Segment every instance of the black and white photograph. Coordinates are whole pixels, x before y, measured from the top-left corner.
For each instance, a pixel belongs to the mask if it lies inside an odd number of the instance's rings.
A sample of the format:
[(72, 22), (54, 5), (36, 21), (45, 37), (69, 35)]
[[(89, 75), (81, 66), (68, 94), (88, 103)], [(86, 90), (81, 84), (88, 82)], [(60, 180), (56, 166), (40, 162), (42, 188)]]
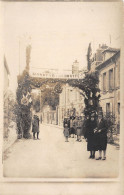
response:
[(122, 4), (117, 2), (38, 2), (28, 2), (22, 1), (18, 2), (2, 1), (2, 10), (3, 60), (3, 117), (2, 154), (3, 178), (8, 179), (21, 178), (40, 179), (115, 179), (119, 177), (121, 129), (120, 127), (121, 117), (121, 92), (120, 85), (121, 81), (120, 76), (121, 70), (121, 47), (122, 39), (121, 35), (122, 19)]

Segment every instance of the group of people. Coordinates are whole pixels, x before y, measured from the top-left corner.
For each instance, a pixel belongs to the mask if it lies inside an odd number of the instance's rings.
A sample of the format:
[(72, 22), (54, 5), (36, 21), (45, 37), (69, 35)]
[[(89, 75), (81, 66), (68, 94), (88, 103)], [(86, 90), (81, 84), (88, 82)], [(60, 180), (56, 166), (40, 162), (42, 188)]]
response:
[[(91, 159), (95, 159), (95, 154), (96, 151), (99, 151), (99, 157), (95, 160), (106, 160), (106, 156), (107, 140), (107, 131), (106, 122), (103, 117), (103, 113), (101, 112), (99, 112), (96, 116), (96, 113), (92, 113), (84, 118), (84, 120), (81, 119), (81, 117), (70, 117), (70, 120), (65, 119), (64, 122), (64, 131), (65, 141), (68, 142), (68, 138), (71, 137), (71, 133), (72, 134), (74, 138), (74, 134), (77, 135), (77, 141), (81, 142), (81, 135), (82, 137), (83, 135), (87, 142), (87, 151), (90, 151), (90, 155), (89, 158)], [(103, 152), (103, 157), (102, 155)]]
[(64, 122), (63, 127), (64, 125), (64, 130), (65, 142), (68, 142), (68, 138), (70, 137), (75, 138), (73, 137), (77, 136), (77, 141), (79, 142), (83, 141), (81, 140), (81, 136), (83, 135), (82, 126), (83, 128), (83, 122), (82, 117), (78, 116), (77, 117), (73, 116), (69, 117), (71, 118), (64, 118)]

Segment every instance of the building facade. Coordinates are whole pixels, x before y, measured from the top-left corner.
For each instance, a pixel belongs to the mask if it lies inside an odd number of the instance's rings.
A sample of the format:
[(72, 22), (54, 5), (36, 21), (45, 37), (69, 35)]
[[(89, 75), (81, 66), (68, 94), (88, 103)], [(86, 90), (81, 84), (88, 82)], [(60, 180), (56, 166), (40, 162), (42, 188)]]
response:
[(95, 68), (93, 63), (93, 69), (91, 64), (91, 71), (97, 70), (99, 73), (99, 87), (101, 91), (100, 93), (101, 95), (100, 102), (100, 106), (101, 106), (104, 113), (109, 114), (111, 114), (116, 117), (115, 118), (118, 132), (119, 132), (120, 120), (120, 50), (118, 49), (110, 48), (108, 47), (102, 51), (102, 57), (103, 61), (100, 63), (96, 63)]
[(42, 112), (41, 113), (41, 122), (46, 124), (50, 124), (57, 125), (57, 110), (53, 110), (49, 105), (45, 105), (43, 108)]
[(62, 93), (60, 94), (59, 98), (58, 115), (58, 125), (63, 125), (63, 121), (65, 116), (68, 117), (72, 115), (79, 116), (81, 116), (83, 112), (84, 108), (84, 99), (82, 95), (80, 94), (80, 90), (78, 88), (74, 88), (70, 86), (68, 85), (70, 84), (65, 84), (63, 87)]

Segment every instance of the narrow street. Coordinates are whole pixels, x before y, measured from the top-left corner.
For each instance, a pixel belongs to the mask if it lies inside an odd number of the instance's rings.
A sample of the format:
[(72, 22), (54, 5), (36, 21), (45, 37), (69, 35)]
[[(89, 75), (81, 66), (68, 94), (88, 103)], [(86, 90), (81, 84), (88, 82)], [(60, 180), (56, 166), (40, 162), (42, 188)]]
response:
[[(86, 141), (82, 138), (82, 142), (76, 142), (76, 138), (69, 138), (69, 142), (65, 142), (65, 138), (64, 137), (62, 128), (58, 128), (57, 126), (50, 126), (41, 124), (40, 129), (40, 140), (32, 140), (34, 139), (24, 140), (26, 139), (17, 140), (9, 150), (5, 153), (3, 162), (4, 166), (4, 177), (21, 177), (44, 178), (86, 178), (90, 177), (91, 178), (95, 178), (99, 177), (100, 178), (105, 177), (109, 178), (116, 177), (119, 169), (118, 166), (119, 150), (116, 149), (116, 147), (108, 144), (107, 153), (107, 161), (100, 160), (102, 161), (97, 161), (94, 159), (88, 159), (89, 155), (89, 152), (87, 152), (87, 145)], [(98, 152), (96, 152), (96, 157), (98, 156)]]

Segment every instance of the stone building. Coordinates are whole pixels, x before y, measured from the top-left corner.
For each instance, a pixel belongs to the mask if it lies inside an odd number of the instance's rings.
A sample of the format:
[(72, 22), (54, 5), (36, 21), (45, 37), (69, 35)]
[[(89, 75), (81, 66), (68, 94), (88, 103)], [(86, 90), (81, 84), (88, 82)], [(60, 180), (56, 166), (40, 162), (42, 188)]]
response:
[(95, 54), (93, 54), (91, 61), (91, 70), (89, 71), (95, 71), (95, 70), (97, 66), (98, 65), (104, 61), (103, 58), (103, 53), (102, 52), (109, 47), (105, 45), (107, 44), (102, 44), (101, 46), (99, 43), (99, 48), (97, 49)]
[(72, 74), (78, 75), (79, 73), (79, 63), (76, 59), (73, 63), (72, 68)]
[(65, 116), (71, 116), (72, 114), (75, 115), (81, 116), (84, 108), (84, 101), (83, 96), (80, 94), (80, 90), (78, 88), (74, 88), (70, 86), (67, 84), (66, 83), (63, 87), (62, 93), (60, 94), (59, 98), (58, 115), (58, 125), (63, 125), (63, 121)]
[[(97, 70), (99, 73), (99, 81), (100, 79), (99, 86), (101, 91), (100, 106), (101, 106), (104, 113), (109, 113), (115, 116), (117, 128), (120, 124), (120, 50), (118, 49), (108, 47), (101, 52), (102, 56), (101, 60), (103, 61), (99, 63), (98, 63), (94, 61), (92, 65), (91, 63), (91, 71)], [(95, 63), (95, 68), (94, 66)]]
[(57, 111), (52, 109), (49, 105), (45, 104), (47, 105), (44, 105), (44, 106), (41, 113), (42, 118), (41, 121), (42, 123), (49, 124), (57, 125)]

